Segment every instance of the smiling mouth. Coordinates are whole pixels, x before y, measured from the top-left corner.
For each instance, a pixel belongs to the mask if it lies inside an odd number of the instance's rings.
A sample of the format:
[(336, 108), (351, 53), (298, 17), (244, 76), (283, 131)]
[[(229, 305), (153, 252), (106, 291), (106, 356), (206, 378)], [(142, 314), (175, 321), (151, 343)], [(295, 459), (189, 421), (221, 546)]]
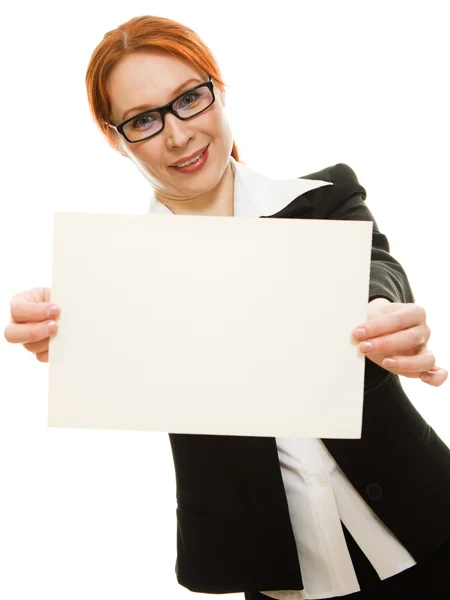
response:
[(170, 167), (175, 168), (181, 168), (187, 166), (194, 163), (200, 159), (204, 154), (208, 148), (210, 144), (198, 153), (192, 158), (186, 161), (176, 164), (170, 165)]

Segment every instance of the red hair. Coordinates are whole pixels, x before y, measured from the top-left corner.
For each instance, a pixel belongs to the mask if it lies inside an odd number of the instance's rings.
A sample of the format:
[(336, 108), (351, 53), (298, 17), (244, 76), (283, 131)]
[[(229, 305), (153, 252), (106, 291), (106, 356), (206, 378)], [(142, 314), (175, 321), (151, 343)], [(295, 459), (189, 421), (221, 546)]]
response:
[[(134, 17), (117, 28), (106, 33), (94, 51), (89, 62), (86, 74), (86, 84), (89, 106), (94, 119), (112, 147), (118, 151), (118, 146), (109, 126), (111, 115), (111, 103), (106, 90), (107, 78), (114, 67), (123, 56), (138, 51), (156, 49), (164, 50), (175, 56), (186, 59), (213, 78), (223, 94), (225, 85), (216, 61), (210, 50), (193, 30), (177, 22), (167, 18), (152, 16)], [(236, 144), (233, 140), (231, 155), (236, 161), (240, 161)]]

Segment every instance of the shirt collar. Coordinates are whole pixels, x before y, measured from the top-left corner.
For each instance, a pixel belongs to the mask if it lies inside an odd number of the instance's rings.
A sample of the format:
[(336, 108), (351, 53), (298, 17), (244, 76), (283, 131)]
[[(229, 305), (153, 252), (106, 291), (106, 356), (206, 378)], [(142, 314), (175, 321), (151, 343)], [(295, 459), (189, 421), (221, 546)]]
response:
[[(234, 174), (234, 215), (252, 217), (269, 216), (275, 214), (283, 209), (295, 199), (310, 190), (333, 184), (325, 181), (302, 179), (274, 180), (238, 162), (230, 155), (230, 161)], [(149, 213), (156, 213), (174, 215), (171, 211), (153, 195), (150, 200)]]

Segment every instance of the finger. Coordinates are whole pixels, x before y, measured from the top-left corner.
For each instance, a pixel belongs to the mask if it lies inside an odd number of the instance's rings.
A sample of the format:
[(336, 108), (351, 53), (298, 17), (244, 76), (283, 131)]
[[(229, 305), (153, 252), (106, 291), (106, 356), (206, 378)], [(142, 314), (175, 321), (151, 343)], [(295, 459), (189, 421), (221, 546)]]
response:
[(16, 323), (21, 323), (43, 321), (52, 317), (57, 317), (60, 313), (60, 308), (51, 302), (37, 302), (28, 300), (22, 296), (15, 296), (10, 302), (11, 319)]
[[(378, 316), (371, 321), (367, 321), (356, 327), (352, 333), (356, 340), (368, 339), (403, 330), (426, 322), (426, 314), (423, 308), (415, 304), (409, 304), (391, 303), (391, 305), (386, 305), (385, 310), (391, 308), (391, 312)], [(358, 329), (364, 329), (366, 334), (362, 337), (357, 337), (356, 333)]]
[(429, 340), (431, 333), (430, 329), (425, 323), (421, 325), (404, 330), (397, 331), (389, 335), (368, 339), (363, 342), (359, 345), (361, 352), (366, 354), (370, 353), (379, 354), (401, 354), (405, 351), (424, 346)]
[(38, 342), (26, 343), (23, 344), (24, 348), (30, 352), (37, 355), (37, 354), (48, 351), (49, 345), (49, 337), (47, 337), (47, 338)]
[[(385, 358), (382, 363), (383, 367), (389, 370), (394, 370), (399, 374), (411, 374), (416, 373), (418, 377), (424, 372), (434, 368), (436, 360), (435, 356), (432, 352), (428, 351), (426, 353), (422, 353), (412, 356), (390, 356)], [(388, 363), (387, 361), (391, 361), (395, 359), (395, 364)]]
[(435, 370), (427, 371), (426, 373), (422, 374), (420, 378), (426, 383), (433, 386), (437, 387), (443, 384), (447, 380), (448, 376), (448, 372), (446, 369), (435, 367)]
[(48, 351), (46, 352), (40, 353), (36, 355), (37, 360), (41, 362), (48, 362), (48, 358), (49, 354)]
[(28, 323), (22, 324), (10, 323), (6, 328), (4, 334), (6, 340), (11, 343), (31, 343), (38, 342), (49, 337), (49, 334), (56, 332), (58, 326), (55, 321), (45, 321), (47, 322), (35, 323)]

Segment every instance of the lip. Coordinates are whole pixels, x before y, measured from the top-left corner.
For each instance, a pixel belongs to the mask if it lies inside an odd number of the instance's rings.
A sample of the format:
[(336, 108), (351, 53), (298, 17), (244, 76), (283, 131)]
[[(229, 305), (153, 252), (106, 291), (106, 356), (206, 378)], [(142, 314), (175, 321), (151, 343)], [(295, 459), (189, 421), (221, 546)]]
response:
[(177, 162), (170, 165), (169, 166), (169, 167), (173, 167), (175, 168), (177, 164), (183, 163), (193, 158), (199, 154), (202, 153), (208, 148), (209, 144), (208, 145), (197, 151), (188, 156), (183, 157), (178, 160), (177, 161)]

